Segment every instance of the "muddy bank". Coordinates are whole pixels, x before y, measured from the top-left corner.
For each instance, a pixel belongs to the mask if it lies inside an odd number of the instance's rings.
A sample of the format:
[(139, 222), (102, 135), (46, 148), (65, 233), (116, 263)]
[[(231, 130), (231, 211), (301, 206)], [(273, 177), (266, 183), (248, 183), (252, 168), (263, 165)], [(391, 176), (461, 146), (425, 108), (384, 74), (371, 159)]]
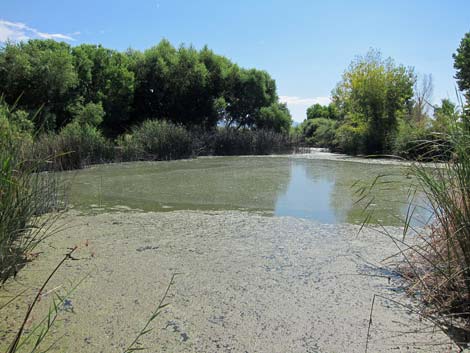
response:
[[(144, 345), (154, 352), (364, 352), (371, 301), (375, 293), (408, 303), (395, 279), (390, 281), (366, 263), (376, 263), (396, 250), (381, 236), (369, 230), (356, 238), (358, 227), (345, 224), (323, 225), (306, 220), (287, 217), (266, 217), (261, 214), (222, 211), (218, 212), (176, 211), (164, 213), (146, 213), (122, 212), (80, 216), (73, 212), (67, 214), (62, 222), (68, 226), (50, 242), (42, 245), (43, 255), (21, 272), (17, 282), (9, 282), (7, 290), (14, 291), (26, 283), (33, 289), (58, 261), (68, 246), (80, 245), (79, 260), (68, 263), (50, 285), (50, 289), (90, 274), (70, 299), (74, 309), (63, 313), (54, 333), (55, 338), (65, 334), (63, 341), (52, 351), (61, 352), (120, 352), (135, 336), (162, 295), (173, 273), (179, 273), (167, 301), (171, 304), (154, 323), (155, 330), (143, 339)], [(448, 339), (414, 315), (389, 301), (377, 300), (373, 316), (369, 352), (441, 352), (447, 349)], [(11, 308), (3, 325), (13, 325), (22, 307)], [(0, 342), (0, 348), (5, 349), (5, 342)]]

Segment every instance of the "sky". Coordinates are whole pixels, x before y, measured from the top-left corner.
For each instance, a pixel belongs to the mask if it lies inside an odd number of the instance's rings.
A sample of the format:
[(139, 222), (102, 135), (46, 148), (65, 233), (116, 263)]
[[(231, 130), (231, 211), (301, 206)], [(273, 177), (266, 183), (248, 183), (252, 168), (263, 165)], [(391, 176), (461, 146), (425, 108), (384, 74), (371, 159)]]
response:
[(296, 122), (304, 120), (306, 108), (315, 103), (327, 104), (333, 89), (350, 63), (356, 56), (365, 54), (371, 48), (380, 50), (385, 57), (392, 57), (397, 63), (414, 67), (417, 74), (432, 74), (434, 85), (433, 103), (438, 103), (443, 97), (455, 100), (455, 82), (452, 56), (465, 33), (470, 31), (470, 0), (387, 0), (321, 0), (270, 0), (238, 0), (234, 1), (212, 0), (94, 0), (69, 1), (34, 0), (14, 1), (0, 0), (0, 42), (26, 40), (30, 38), (50, 38), (75, 44), (94, 43), (118, 50), (130, 48), (143, 50), (156, 44), (164, 37), (177, 46), (183, 43), (200, 49), (206, 44), (217, 53), (228, 57), (242, 67), (267, 70), (276, 81), (280, 99), (287, 103)]

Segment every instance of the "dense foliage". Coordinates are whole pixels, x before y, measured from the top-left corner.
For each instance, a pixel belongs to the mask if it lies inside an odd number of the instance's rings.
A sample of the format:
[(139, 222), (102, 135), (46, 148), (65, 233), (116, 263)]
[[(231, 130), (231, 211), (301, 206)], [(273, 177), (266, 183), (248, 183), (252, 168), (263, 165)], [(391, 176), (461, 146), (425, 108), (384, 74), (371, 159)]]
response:
[(333, 100), (337, 106), (343, 120), (342, 131), (346, 132), (346, 136), (338, 135), (338, 146), (343, 149), (349, 142), (349, 135), (357, 135), (359, 145), (358, 150), (365, 153), (382, 153), (391, 151), (392, 141), (398, 125), (398, 119), (403, 116), (408, 102), (413, 96), (414, 74), (412, 70), (400, 65), (396, 65), (391, 59), (383, 60), (379, 52), (371, 51), (366, 56), (357, 58), (343, 75), (343, 79), (337, 86), (333, 92)]
[(470, 102), (470, 32), (466, 33), (459, 46), (456, 53), (453, 55), (454, 61), (454, 67), (456, 70), (456, 76), (457, 82), (460, 90), (464, 92), (468, 103)]
[[(426, 74), (419, 79), (412, 69), (396, 64), (390, 59), (382, 59), (380, 53), (372, 51), (366, 55), (353, 61), (332, 93), (332, 102), (327, 106), (316, 104), (307, 109), (307, 119), (296, 129), (304, 143), (317, 147), (326, 147), (332, 150), (352, 154), (393, 154), (409, 159), (448, 159), (451, 155), (449, 136), (450, 128), (463, 118), (456, 105), (447, 99), (442, 100), (442, 104), (433, 106), (430, 102), (432, 91), (432, 77)], [(470, 80), (466, 83), (467, 69), (470, 73), (470, 38), (467, 34), (458, 50), (458, 54), (454, 55), (456, 68), (458, 68), (459, 87), (463, 90), (470, 89)]]
[(142, 52), (130, 50), (123, 52), (107, 49), (99, 45), (84, 44), (73, 47), (65, 43), (59, 43), (52, 40), (31, 40), (27, 42), (7, 43), (0, 51), (0, 93), (10, 105), (16, 104), (21, 109), (31, 115), (36, 113), (35, 128), (47, 132), (58, 131), (78, 117), (81, 124), (85, 123), (96, 127), (108, 137), (114, 137), (130, 129), (135, 125), (149, 119), (166, 120), (189, 127), (197, 126), (209, 130), (222, 123), (234, 128), (272, 129), (278, 132), (287, 131), (291, 123), (291, 116), (285, 105), (279, 104), (275, 81), (265, 71), (241, 68), (223, 56), (217, 55), (206, 47), (199, 51), (191, 47), (174, 47), (166, 40), (161, 41), (158, 45)]
[(15, 275), (33, 256), (32, 250), (48, 235), (44, 228), (54, 216), (50, 215), (38, 218), (36, 217), (59, 207), (58, 185), (54, 177), (48, 174), (33, 173), (36, 169), (37, 163), (32, 161), (29, 157), (33, 141), (31, 134), (33, 125), (25, 118), (25, 112), (8, 107), (4, 102), (0, 100), (0, 285), (8, 278)]

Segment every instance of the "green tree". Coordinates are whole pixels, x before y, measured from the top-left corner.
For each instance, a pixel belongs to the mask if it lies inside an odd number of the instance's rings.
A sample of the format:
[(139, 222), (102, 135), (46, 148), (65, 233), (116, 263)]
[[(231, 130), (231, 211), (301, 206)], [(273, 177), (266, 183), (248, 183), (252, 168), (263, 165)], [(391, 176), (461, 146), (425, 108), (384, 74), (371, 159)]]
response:
[(456, 73), (455, 77), (457, 81), (459, 89), (464, 93), (466, 100), (462, 117), (464, 123), (466, 128), (470, 130), (470, 32), (465, 34), (464, 38), (461, 40), (459, 48), (457, 48), (457, 52), (453, 54), (454, 62), (454, 68), (456, 69)]
[[(344, 123), (350, 127), (341, 130), (342, 140), (348, 131), (354, 131), (354, 134), (363, 133), (362, 139), (363, 153), (381, 153), (391, 151), (392, 143), (398, 124), (398, 119), (404, 115), (408, 103), (413, 96), (413, 88), (415, 77), (413, 70), (400, 65), (396, 65), (392, 59), (383, 59), (379, 51), (371, 51), (364, 56), (359, 57), (351, 63), (350, 67), (343, 75), (342, 79), (333, 92), (333, 101), (338, 106), (340, 115), (344, 116)], [(352, 141), (362, 140), (357, 135)]]
[(448, 133), (452, 125), (456, 123), (459, 119), (459, 113), (456, 104), (452, 102), (448, 99), (443, 99), (440, 106), (436, 106), (434, 110), (433, 130), (437, 132)]
[(317, 147), (334, 148), (334, 141), (337, 122), (335, 120), (327, 118), (313, 118), (311, 119), (306, 119), (300, 126), (301, 134), (304, 141), (311, 145)]
[(319, 104), (315, 104), (308, 108), (307, 111), (307, 119), (318, 119), (316, 118), (330, 119), (335, 120), (339, 118), (337, 106), (333, 103), (330, 103), (330, 104), (326, 106)]
[(458, 85), (460, 90), (466, 93), (466, 97), (468, 102), (470, 99), (470, 32), (465, 34), (464, 38), (461, 40), (460, 45), (457, 49), (457, 52), (453, 54), (454, 64), (454, 68), (456, 69), (456, 73), (455, 77), (457, 80)]
[(83, 104), (80, 102), (76, 102), (75, 104), (69, 107), (69, 111), (74, 120), (81, 124), (87, 124), (94, 127), (98, 127), (102, 123), (104, 118), (106, 114), (101, 103), (102, 102), (96, 103), (89, 103)]
[[(135, 110), (137, 119), (166, 119), (187, 125), (210, 125), (215, 126), (216, 118), (213, 93), (209, 81), (209, 72), (198, 51), (191, 47), (187, 48), (182, 46), (177, 50), (167, 41), (163, 39), (157, 46), (145, 51), (141, 64), (136, 71), (136, 79)], [(205, 52), (205, 59), (209, 61), (209, 54)]]
[(40, 114), (37, 115), (37, 126), (53, 129), (65, 122), (66, 118), (66, 108), (70, 102), (72, 90), (76, 87), (78, 82), (70, 46), (65, 43), (61, 43), (51, 40), (31, 40), (27, 42), (7, 43), (0, 51), (0, 94), (4, 96), (7, 103), (12, 104), (18, 100), (18, 107), (28, 111), (35, 112), (42, 108)]
[(227, 83), (224, 98), (227, 105), (225, 114), (227, 121), (227, 126), (235, 125), (237, 128), (244, 127), (253, 127), (256, 123), (256, 118), (261, 108), (270, 106), (278, 101), (275, 82), (267, 72), (254, 69), (247, 70), (239, 68), (237, 65), (233, 65), (229, 70), (227, 77)]
[(84, 44), (73, 48), (72, 52), (74, 59), (74, 64), (78, 77), (78, 84), (76, 90), (76, 96), (83, 98), (84, 103), (101, 103), (106, 114), (102, 126), (108, 134), (115, 135), (124, 131), (130, 124), (130, 117), (134, 94), (134, 74), (130, 68), (130, 56), (113, 50), (103, 48), (101, 45), (92, 45)]
[(292, 118), (290, 113), (285, 103), (274, 103), (270, 106), (261, 108), (258, 115), (255, 120), (256, 127), (259, 129), (273, 130), (273, 131), (281, 133), (285, 133), (289, 132), (290, 127), (292, 124)]

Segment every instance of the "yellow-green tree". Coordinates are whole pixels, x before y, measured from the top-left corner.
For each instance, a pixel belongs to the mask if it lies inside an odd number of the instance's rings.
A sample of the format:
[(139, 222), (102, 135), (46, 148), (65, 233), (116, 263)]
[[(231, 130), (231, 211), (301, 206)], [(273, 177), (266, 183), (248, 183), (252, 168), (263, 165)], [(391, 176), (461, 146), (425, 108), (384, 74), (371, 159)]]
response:
[[(395, 63), (391, 58), (383, 59), (380, 52), (371, 49), (365, 56), (357, 57), (343, 75), (342, 79), (333, 92), (333, 101), (339, 109), (342, 120), (342, 126), (338, 129), (337, 140), (340, 149), (351, 152), (345, 149), (355, 147), (352, 152), (375, 153), (383, 153), (391, 150), (392, 141), (397, 129), (398, 120), (405, 112), (407, 104), (413, 96), (413, 87), (415, 80), (415, 75), (413, 69)], [(354, 139), (350, 139), (349, 133), (354, 133)]]

